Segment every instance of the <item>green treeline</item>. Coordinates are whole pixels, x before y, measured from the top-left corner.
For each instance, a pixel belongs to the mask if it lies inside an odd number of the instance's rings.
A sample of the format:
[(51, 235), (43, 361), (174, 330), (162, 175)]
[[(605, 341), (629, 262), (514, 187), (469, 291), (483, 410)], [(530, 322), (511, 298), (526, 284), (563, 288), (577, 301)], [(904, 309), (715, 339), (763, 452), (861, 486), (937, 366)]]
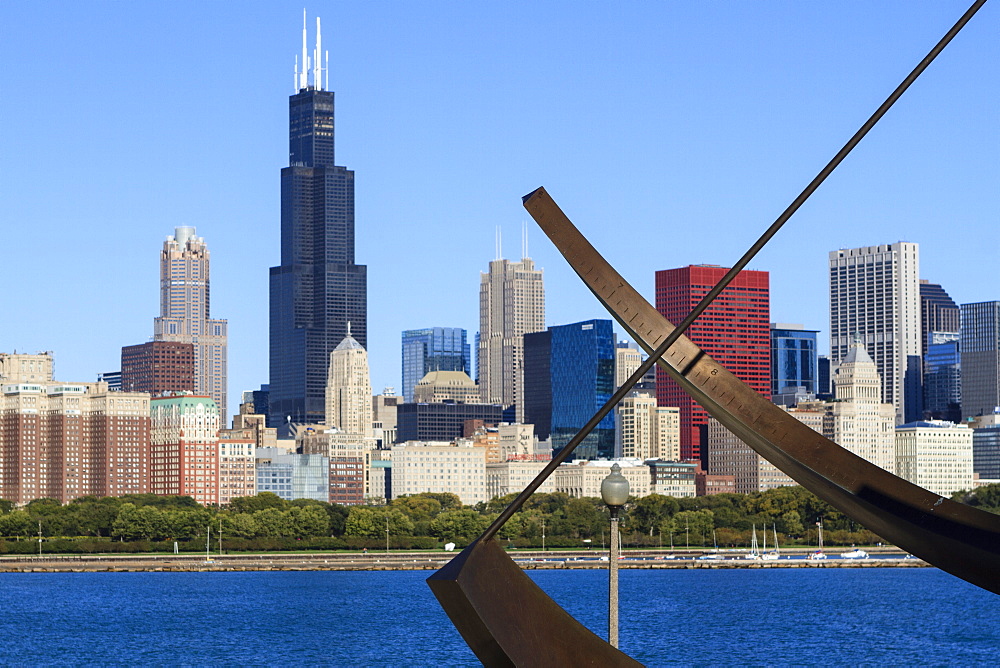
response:
[[(395, 499), (385, 506), (343, 506), (305, 499), (288, 502), (268, 492), (236, 499), (226, 508), (202, 507), (189, 497), (165, 497), (148, 494), (106, 498), (84, 497), (64, 505), (52, 499), (38, 499), (17, 510), (10, 502), (0, 500), (0, 553), (37, 553), (40, 530), (43, 551), (52, 553), (173, 551), (175, 541), (181, 551), (204, 551), (211, 526), (210, 551), (377, 549), (388, 547), (402, 549), (434, 549), (449, 541), (462, 546), (480, 534), (512, 499), (513, 495), (465, 507), (455, 494), (427, 493)], [(800, 487), (785, 487), (761, 493), (675, 498), (655, 494), (632, 500), (623, 513), (621, 525), (625, 547), (747, 547), (754, 526), (760, 535), (766, 527), (770, 544), (776, 531), (782, 545), (814, 545), (817, 540), (816, 521), (823, 521), (825, 542), (830, 545), (873, 544), (882, 540)], [(498, 535), (510, 547), (541, 547), (543, 539), (547, 547), (594, 547), (605, 544), (609, 522), (607, 507), (597, 498), (571, 498), (562, 493), (534, 494)], [(956, 492), (954, 499), (993, 512), (1000, 512), (1000, 485), (987, 485), (973, 492)]]

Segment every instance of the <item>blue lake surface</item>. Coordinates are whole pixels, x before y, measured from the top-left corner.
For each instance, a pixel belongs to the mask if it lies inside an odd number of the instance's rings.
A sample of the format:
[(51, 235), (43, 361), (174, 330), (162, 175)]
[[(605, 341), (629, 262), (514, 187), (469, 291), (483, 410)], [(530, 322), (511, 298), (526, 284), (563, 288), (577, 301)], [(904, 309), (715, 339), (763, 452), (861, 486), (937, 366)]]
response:
[[(378, 666), (479, 666), (424, 582), (430, 571), (377, 572), (310, 572), (0, 574), (0, 661), (3, 665)], [(1000, 654), (1000, 598), (933, 568), (862, 568), (856, 569), (625, 570), (621, 572), (621, 649), (648, 666), (757, 666), (870, 664), (936, 666), (997, 665)], [(600, 570), (528, 572), (557, 602), (602, 637), (606, 636), (607, 572)]]

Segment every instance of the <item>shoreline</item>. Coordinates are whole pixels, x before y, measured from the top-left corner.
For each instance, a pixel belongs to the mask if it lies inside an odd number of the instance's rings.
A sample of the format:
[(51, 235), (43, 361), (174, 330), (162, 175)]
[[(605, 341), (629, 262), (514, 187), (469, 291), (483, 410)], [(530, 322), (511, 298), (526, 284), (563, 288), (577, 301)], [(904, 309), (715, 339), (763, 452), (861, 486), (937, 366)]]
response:
[[(208, 559), (203, 555), (81, 555), (0, 557), (0, 573), (139, 572), (179, 572), (316, 571), (370, 571), (437, 570), (458, 553), (404, 553), (334, 554), (265, 554), (213, 555)], [(621, 570), (700, 569), (868, 568), (931, 567), (928, 563), (916, 558), (907, 558), (899, 551), (876, 553), (865, 559), (845, 559), (834, 553), (829, 553), (826, 559), (813, 561), (805, 558), (808, 551), (794, 552), (772, 561), (745, 560), (742, 553), (732, 553), (720, 559), (698, 559), (705, 552), (676, 556), (653, 550), (627, 551), (618, 563)], [(609, 561), (598, 552), (521, 551), (509, 555), (524, 570), (552, 570), (607, 569)]]

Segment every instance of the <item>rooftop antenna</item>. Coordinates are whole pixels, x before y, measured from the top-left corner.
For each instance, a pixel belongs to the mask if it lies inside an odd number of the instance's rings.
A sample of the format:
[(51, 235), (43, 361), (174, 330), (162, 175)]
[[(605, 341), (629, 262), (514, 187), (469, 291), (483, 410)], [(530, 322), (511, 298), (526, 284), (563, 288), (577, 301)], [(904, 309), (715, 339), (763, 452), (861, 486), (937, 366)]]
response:
[(302, 68), (299, 80), (299, 89), (301, 90), (308, 87), (308, 73), (309, 65), (307, 51), (307, 27), (306, 10), (303, 8), (302, 50)]
[(495, 229), (495, 260), (501, 259), (502, 255), (502, 239), (501, 228), (498, 224)]
[(295, 59), (295, 63), (293, 79), (293, 92), (297, 93), (299, 89), (298, 87), (299, 83), (298, 58), (298, 56), (296, 53)]
[(322, 89), (322, 60), (321, 37), (320, 17), (316, 17), (316, 45), (313, 57), (313, 86), (317, 89)]
[(329, 53), (327, 50), (325, 53), (325, 81), (324, 90), (329, 90)]

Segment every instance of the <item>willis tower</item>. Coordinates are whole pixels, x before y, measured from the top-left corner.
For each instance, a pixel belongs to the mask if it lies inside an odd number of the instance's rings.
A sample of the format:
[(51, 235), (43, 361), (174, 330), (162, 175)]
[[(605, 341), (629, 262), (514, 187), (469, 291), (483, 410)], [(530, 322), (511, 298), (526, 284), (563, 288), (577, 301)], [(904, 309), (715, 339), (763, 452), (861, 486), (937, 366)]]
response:
[(316, 19), (316, 45), (311, 58), (307, 55), (305, 16), (303, 22), (301, 66), (296, 57), (295, 92), (289, 99), (289, 166), (281, 169), (281, 265), (270, 269), (270, 408), (268, 425), (278, 427), (291, 423), (325, 423), (325, 393), (330, 354), (349, 333), (367, 349), (367, 266), (354, 264), (354, 171), (335, 165), (334, 95), (322, 81), (327, 70), (322, 63), (320, 21)]

